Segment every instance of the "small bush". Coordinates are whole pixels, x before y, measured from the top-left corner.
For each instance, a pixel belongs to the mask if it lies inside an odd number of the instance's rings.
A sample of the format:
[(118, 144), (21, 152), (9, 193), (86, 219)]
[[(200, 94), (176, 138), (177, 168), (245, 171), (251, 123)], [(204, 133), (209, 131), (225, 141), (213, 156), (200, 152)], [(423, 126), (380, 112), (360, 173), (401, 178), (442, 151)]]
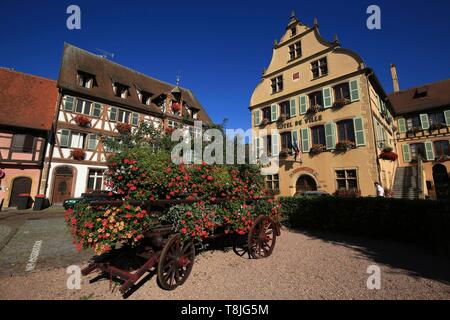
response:
[(285, 216), (290, 227), (298, 229), (314, 229), (347, 234), (408, 242), (428, 247), (439, 253), (450, 257), (450, 206), (448, 202), (438, 202), (422, 200), (406, 200), (379, 198), (344, 198), (338, 197), (306, 198), (281, 198), (282, 212)]

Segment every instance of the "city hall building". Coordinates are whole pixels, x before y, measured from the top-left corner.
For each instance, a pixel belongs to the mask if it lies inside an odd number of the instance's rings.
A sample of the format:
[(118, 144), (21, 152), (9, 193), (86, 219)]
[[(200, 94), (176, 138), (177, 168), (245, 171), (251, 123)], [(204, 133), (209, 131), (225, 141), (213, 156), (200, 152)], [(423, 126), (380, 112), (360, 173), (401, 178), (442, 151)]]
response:
[(398, 161), (379, 160), (380, 153), (387, 148), (396, 149), (395, 137), (394, 112), (386, 94), (374, 73), (356, 52), (342, 48), (337, 37), (331, 42), (323, 39), (319, 33), (319, 26), (316, 18), (313, 27), (309, 27), (300, 22), (293, 14), (283, 36), (280, 41), (275, 41), (270, 65), (264, 70), (262, 77), (251, 98), (250, 107), (256, 153), (260, 156), (265, 155), (280, 158), (279, 174), (267, 177), (268, 186), (278, 195), (289, 196), (309, 191), (322, 191), (332, 194), (339, 192), (355, 192), (365, 196), (372, 196), (376, 194), (374, 183), (379, 181), (387, 190), (392, 188)]

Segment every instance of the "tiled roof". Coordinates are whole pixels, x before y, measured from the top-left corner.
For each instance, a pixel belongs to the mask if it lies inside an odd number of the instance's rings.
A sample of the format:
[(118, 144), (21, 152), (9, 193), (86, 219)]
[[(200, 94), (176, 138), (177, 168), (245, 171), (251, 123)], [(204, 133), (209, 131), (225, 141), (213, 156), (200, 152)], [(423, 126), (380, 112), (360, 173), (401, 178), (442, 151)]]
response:
[[(93, 54), (69, 44), (65, 44), (60, 72), (57, 84), (59, 88), (73, 92), (107, 101), (112, 104), (123, 105), (139, 111), (162, 116), (160, 108), (153, 103), (149, 106), (142, 103), (138, 98), (137, 90), (144, 91), (152, 94), (152, 98), (158, 97), (162, 94), (169, 94), (176, 86), (153, 78), (123, 66), (97, 55)], [(199, 119), (207, 122), (211, 122), (210, 118), (201, 105), (190, 90), (181, 87), (181, 99), (185, 101), (188, 106), (199, 110)], [(80, 87), (77, 82), (77, 75), (79, 71), (94, 75), (96, 80), (96, 85), (92, 88), (88, 89)], [(129, 96), (125, 99), (115, 96), (112, 87), (113, 82), (117, 82), (121, 84), (129, 87)]]
[(450, 106), (450, 79), (424, 85), (393, 93), (388, 96), (393, 106), (395, 113), (398, 115), (422, 111), (443, 107), (447, 107)]
[(51, 129), (56, 109), (56, 104), (58, 95), (58, 91), (54, 80), (43, 78), (14, 71), (8, 69), (0, 68), (0, 125), (43, 130), (47, 131)]

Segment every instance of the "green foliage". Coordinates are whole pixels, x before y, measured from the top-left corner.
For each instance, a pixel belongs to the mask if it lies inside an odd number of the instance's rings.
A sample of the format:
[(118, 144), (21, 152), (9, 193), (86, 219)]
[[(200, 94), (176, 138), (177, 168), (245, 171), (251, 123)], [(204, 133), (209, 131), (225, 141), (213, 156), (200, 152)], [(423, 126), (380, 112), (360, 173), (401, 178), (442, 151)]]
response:
[(435, 250), (450, 256), (450, 206), (448, 202), (438, 202), (422, 200), (404, 200), (381, 198), (350, 198), (328, 197), (304, 198), (300, 197), (294, 198), (279, 198), (282, 208), (282, 212), (287, 218), (287, 222), (290, 227), (301, 229), (312, 229), (378, 238), (405, 241), (434, 248)]

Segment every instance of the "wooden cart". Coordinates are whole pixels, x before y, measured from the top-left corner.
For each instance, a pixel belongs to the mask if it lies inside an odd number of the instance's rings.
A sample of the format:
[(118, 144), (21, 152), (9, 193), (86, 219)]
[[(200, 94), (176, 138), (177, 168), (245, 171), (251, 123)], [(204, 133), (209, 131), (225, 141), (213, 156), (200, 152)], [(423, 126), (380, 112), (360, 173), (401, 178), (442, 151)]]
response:
[[(195, 258), (195, 241), (182, 241), (179, 234), (174, 233), (172, 225), (161, 225), (147, 231), (140, 245), (132, 250), (126, 248), (113, 250), (109, 253), (96, 257), (81, 273), (85, 276), (99, 270), (113, 278), (118, 278), (124, 281), (119, 290), (122, 294), (126, 294), (148, 271), (155, 270), (157, 274), (157, 280), (160, 287), (166, 290), (173, 290), (185, 283), (192, 270)], [(276, 243), (276, 238), (281, 235), (279, 222), (273, 221), (268, 213), (257, 218), (248, 234), (244, 252), (252, 259), (260, 259), (269, 257), (272, 253)], [(195, 203), (197, 201), (181, 200), (162, 200), (144, 203), (149, 212), (162, 212), (170, 206)], [(141, 261), (135, 266), (121, 266), (121, 262), (132, 259)], [(93, 205), (121, 205), (123, 202), (98, 202)], [(225, 233), (212, 235), (209, 239), (226, 236)], [(217, 203), (226, 200), (218, 200)], [(143, 203), (135, 203), (141, 205)]]

